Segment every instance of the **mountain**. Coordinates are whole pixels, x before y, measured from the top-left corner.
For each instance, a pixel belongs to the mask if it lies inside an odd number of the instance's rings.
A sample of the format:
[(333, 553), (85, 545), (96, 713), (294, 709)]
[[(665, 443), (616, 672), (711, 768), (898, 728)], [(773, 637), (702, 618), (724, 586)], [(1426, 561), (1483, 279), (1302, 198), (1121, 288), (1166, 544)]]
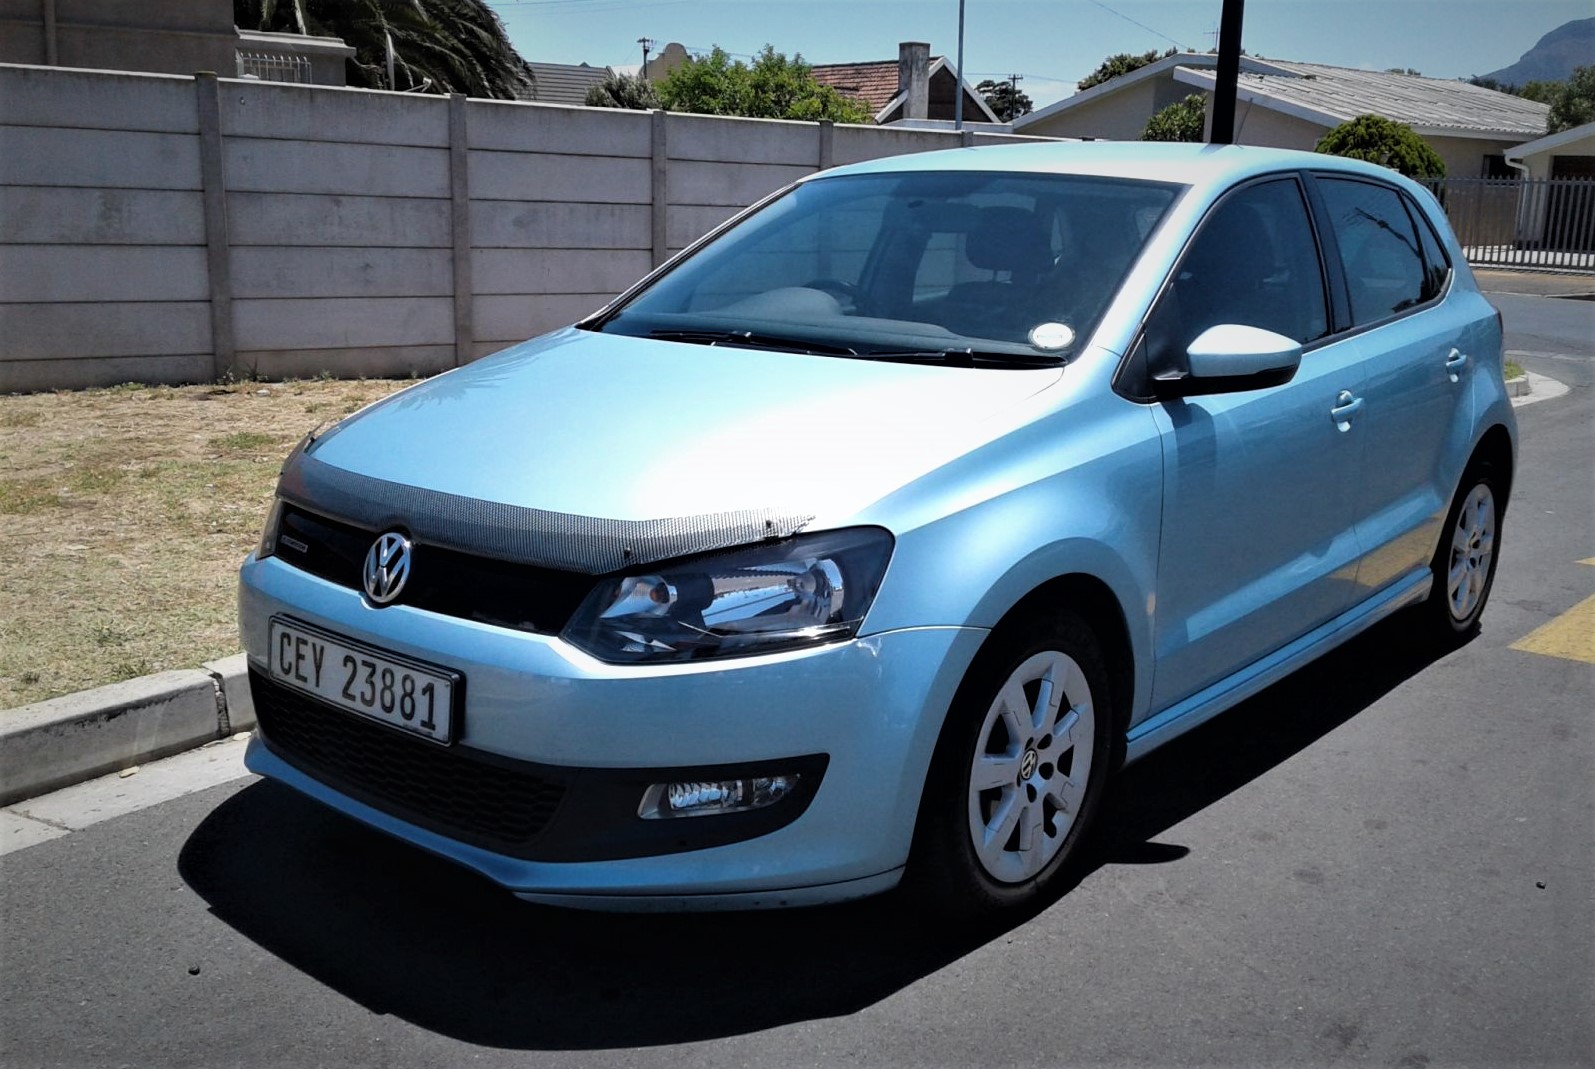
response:
[(1521, 86), (1530, 81), (1560, 81), (1569, 78), (1576, 67), (1595, 65), (1595, 17), (1568, 22), (1547, 33), (1515, 63), (1485, 75), (1503, 85)]

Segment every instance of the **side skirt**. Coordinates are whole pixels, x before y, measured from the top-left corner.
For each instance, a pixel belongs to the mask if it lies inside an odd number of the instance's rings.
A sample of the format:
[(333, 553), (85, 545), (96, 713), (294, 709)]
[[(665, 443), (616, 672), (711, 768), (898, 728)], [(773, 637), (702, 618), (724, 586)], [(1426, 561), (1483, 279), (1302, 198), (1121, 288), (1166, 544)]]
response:
[(1423, 601), (1432, 586), (1432, 575), (1427, 567), (1415, 570), (1376, 595), (1285, 646), (1136, 725), (1128, 732), (1127, 761), (1134, 761), (1164, 743), (1196, 727), (1255, 694), (1403, 608)]

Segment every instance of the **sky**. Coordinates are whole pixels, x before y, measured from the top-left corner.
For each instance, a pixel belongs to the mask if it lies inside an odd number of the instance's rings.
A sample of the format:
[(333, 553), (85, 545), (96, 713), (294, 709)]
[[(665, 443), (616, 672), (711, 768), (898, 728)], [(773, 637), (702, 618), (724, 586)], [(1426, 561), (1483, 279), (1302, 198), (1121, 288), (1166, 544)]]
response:
[[(958, 0), (488, 0), (504, 22), (514, 45), (527, 60), (612, 66), (636, 65), (642, 59), (641, 36), (655, 40), (654, 53), (673, 40), (696, 52), (718, 45), (735, 56), (750, 58), (768, 43), (784, 54), (800, 53), (810, 64), (895, 59), (900, 40), (928, 40), (933, 55), (957, 56)], [(1565, 22), (1595, 15), (1592, 0), (1247, 0), (1242, 47), (1264, 57), (1369, 69), (1413, 68), (1431, 77), (1454, 78), (1482, 74), (1510, 65), (1546, 33)], [(1075, 83), (1109, 54), (1181, 47), (1202, 51), (1214, 47), (1222, 0), (965, 0), (965, 69), (972, 82), (1021, 74), (1019, 86), (1039, 107), (1073, 93)]]

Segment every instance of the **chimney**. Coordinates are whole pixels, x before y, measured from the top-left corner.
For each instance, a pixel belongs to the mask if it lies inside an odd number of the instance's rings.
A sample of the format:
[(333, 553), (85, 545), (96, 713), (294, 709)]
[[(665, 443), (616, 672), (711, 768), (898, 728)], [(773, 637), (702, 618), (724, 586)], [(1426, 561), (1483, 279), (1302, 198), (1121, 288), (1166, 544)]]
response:
[(928, 119), (929, 93), (928, 74), (930, 45), (923, 42), (901, 42), (899, 53), (899, 93), (906, 93), (902, 114), (904, 119)]

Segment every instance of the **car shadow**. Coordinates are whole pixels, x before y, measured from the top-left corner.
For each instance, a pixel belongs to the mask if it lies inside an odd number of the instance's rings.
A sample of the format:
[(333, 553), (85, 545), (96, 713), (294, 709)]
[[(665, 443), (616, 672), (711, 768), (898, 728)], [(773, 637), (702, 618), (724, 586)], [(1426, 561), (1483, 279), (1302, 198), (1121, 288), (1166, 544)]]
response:
[(1124, 771), (1107, 800), (1098, 834), (1062, 885), (1025, 914), (981, 927), (926, 921), (893, 895), (838, 906), (771, 913), (611, 915), (529, 906), (473, 874), (358, 825), (280, 785), (264, 780), (233, 795), (196, 827), (179, 854), (179, 873), (216, 916), (273, 955), (369, 1009), (463, 1041), (509, 1049), (575, 1050), (672, 1044), (748, 1033), (793, 1022), (850, 1014), (891, 995), (1049, 909), (1102, 866), (1176, 862), (1188, 848), (1152, 840), (1302, 750), (1423, 669), (1444, 652), (1413, 640), (1409, 621), (1389, 621)]

